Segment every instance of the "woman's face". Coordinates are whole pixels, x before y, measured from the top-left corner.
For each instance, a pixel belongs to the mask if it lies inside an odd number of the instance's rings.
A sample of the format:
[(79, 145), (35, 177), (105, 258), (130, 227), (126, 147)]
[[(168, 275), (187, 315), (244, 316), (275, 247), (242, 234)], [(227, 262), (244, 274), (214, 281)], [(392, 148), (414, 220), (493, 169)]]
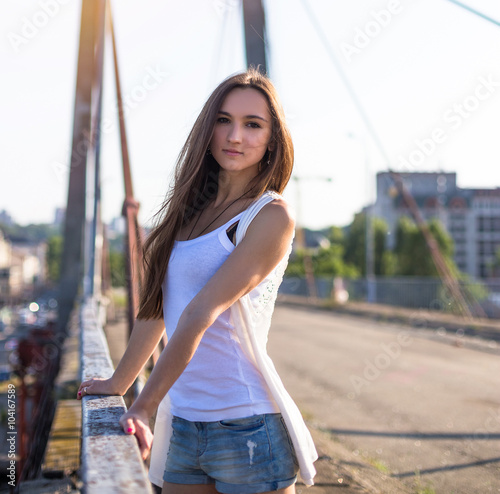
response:
[(265, 96), (257, 90), (250, 88), (235, 88), (227, 95), (218, 113), (213, 135), (210, 144), (211, 153), (222, 169), (228, 172), (236, 172), (245, 170), (252, 171), (257, 174), (258, 166), (270, 144), (272, 129), (272, 121), (267, 102)]

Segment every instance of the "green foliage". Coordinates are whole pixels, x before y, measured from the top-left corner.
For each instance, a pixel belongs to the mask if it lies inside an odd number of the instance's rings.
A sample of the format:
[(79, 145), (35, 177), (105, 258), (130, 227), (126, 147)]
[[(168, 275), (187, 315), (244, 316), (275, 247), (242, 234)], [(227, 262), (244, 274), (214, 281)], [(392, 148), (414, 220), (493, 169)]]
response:
[(436, 494), (435, 490), (430, 483), (423, 483), (420, 475), (420, 471), (416, 470), (415, 472), (414, 481), (415, 494)]
[(124, 253), (112, 250), (109, 253), (109, 258), (111, 277), (111, 282), (113, 287), (120, 287), (125, 286), (126, 275), (125, 268), (125, 257)]
[(372, 218), (372, 225), (374, 248), (374, 275), (385, 275), (389, 274), (385, 271), (384, 254), (386, 251), (386, 240), (388, 232), (388, 227), (385, 221), (379, 218)]
[(366, 251), (365, 247), (366, 235), (365, 213), (357, 213), (355, 216), (353, 221), (349, 227), (344, 243), (345, 249), (344, 259), (347, 263), (355, 265), (363, 276), (366, 272)]
[[(344, 259), (343, 233), (341, 228), (337, 227), (331, 227), (328, 236), (331, 243), (328, 247), (322, 247), (315, 249), (308, 249), (312, 259), (314, 276), (339, 276), (352, 278), (356, 278), (360, 275), (356, 267), (345, 262)], [(290, 276), (305, 277), (304, 259), (307, 252), (303, 249), (298, 249), (290, 261), (286, 272), (286, 276)]]
[(461, 274), (460, 279), (465, 282), (465, 291), (467, 296), (469, 300), (480, 301), (487, 299), (491, 291), (482, 283), (478, 281), (472, 281), (466, 274)]
[(305, 270), (304, 263), (305, 253), (304, 249), (297, 249), (293, 255), (290, 259), (285, 272), (285, 276), (290, 277), (305, 277)]
[[(401, 217), (396, 228), (396, 239), (394, 251), (387, 249), (386, 244), (388, 229), (386, 222), (379, 218), (371, 218), (371, 226), (373, 234), (373, 248), (374, 275), (379, 276), (422, 276), (437, 277), (438, 274), (423, 234), (413, 221), (407, 217)], [(341, 227), (332, 226), (324, 232), (331, 246), (308, 250), (312, 259), (314, 276), (339, 276), (353, 278), (366, 275), (366, 213), (358, 213), (351, 224), (346, 229), (346, 235)], [(452, 274), (457, 277), (462, 276), (452, 259), (454, 247), (452, 240), (438, 220), (433, 219), (428, 222), (427, 226)], [(297, 250), (288, 265), (286, 276), (305, 276), (304, 262), (305, 250)], [(475, 299), (481, 299), (484, 295), (482, 290), (477, 287), (474, 294)], [(500, 249), (495, 264), (500, 270)]]
[(108, 241), (109, 249), (110, 251), (123, 252), (124, 252), (124, 242), (125, 242), (124, 238), (125, 238), (123, 234), (115, 234), (115, 235), (108, 237)]
[(381, 266), (381, 272), (386, 276), (394, 276), (398, 274), (397, 259), (396, 255), (390, 250), (385, 250), (382, 255)]
[(328, 231), (327, 236), (328, 240), (333, 244), (339, 244), (343, 245), (345, 236), (344, 237), (344, 232), (342, 228), (340, 227), (335, 226), (331, 226)]
[[(488, 298), (489, 292), (488, 288), (482, 283), (478, 281), (473, 281), (466, 273), (459, 273), (458, 278), (461, 288), (466, 300), (472, 307), (476, 304)], [(451, 295), (447, 287), (443, 285), (439, 290), (438, 295), (439, 299), (443, 305), (443, 310), (452, 313), (460, 313), (460, 308), (455, 299)]]
[(48, 278), (53, 282), (57, 282), (60, 277), (61, 264), (62, 256), (63, 244), (63, 240), (61, 235), (52, 235), (47, 241), (47, 258)]
[[(438, 276), (432, 256), (427, 245), (423, 234), (414, 222), (410, 219), (406, 217), (401, 217), (397, 225), (396, 232), (396, 243), (394, 251), (396, 258), (397, 274), (405, 276)], [(438, 220), (433, 219), (428, 222), (429, 230), (436, 242), (438, 248), (452, 272), (458, 276), (458, 271), (452, 259), (454, 246), (451, 238), (446, 232)]]
[(47, 224), (31, 224), (26, 226), (16, 225), (6, 225), (0, 224), (0, 228), (10, 239), (17, 240), (22, 240), (28, 242), (34, 242), (34, 243), (47, 240), (51, 237), (59, 234), (59, 228), (53, 225)]
[(345, 263), (343, 258), (344, 250), (343, 246), (339, 244), (333, 244), (326, 248), (320, 248), (312, 258), (314, 273), (317, 276), (337, 276), (355, 278), (359, 276), (359, 271), (353, 265)]
[[(346, 263), (356, 266), (362, 276), (366, 275), (366, 239), (367, 221), (365, 213), (358, 213), (349, 227), (344, 243), (345, 247), (345, 252), (344, 259)], [(392, 274), (393, 264), (392, 260), (385, 255), (386, 251), (386, 240), (388, 229), (386, 222), (379, 218), (371, 218), (371, 225), (373, 237), (374, 255), (374, 274), (379, 276)]]
[(121, 308), (123, 309), (127, 307), (128, 305), (128, 296), (127, 291), (122, 289), (118, 288), (115, 287), (111, 294), (114, 306), (117, 308)]

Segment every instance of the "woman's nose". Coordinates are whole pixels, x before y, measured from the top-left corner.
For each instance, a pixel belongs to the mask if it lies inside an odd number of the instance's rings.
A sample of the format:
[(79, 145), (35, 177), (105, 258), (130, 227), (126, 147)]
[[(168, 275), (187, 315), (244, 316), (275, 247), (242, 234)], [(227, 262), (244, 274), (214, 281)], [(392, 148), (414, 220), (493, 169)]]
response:
[(242, 134), (242, 133), (241, 129), (239, 125), (232, 125), (229, 132), (228, 137), (227, 137), (229, 142), (241, 142)]

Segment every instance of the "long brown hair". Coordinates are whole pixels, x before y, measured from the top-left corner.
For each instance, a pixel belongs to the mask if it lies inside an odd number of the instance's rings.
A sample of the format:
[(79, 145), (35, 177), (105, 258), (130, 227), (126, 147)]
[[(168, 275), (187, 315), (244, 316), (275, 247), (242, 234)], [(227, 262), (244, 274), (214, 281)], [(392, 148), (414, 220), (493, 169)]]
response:
[(252, 88), (261, 92), (266, 98), (272, 121), (272, 129), (271, 138), (272, 152), (266, 151), (261, 172), (250, 182), (251, 197), (258, 197), (267, 190), (272, 190), (282, 193), (291, 176), (293, 164), (293, 146), (290, 134), (285, 122), (284, 113), (275, 88), (268, 78), (252, 67), (245, 72), (237, 74), (226, 79), (215, 89), (205, 104), (192, 129), (178, 157), (173, 182), (163, 204), (155, 216), (157, 220), (156, 224), (144, 244), (144, 275), (140, 293), (140, 305), (137, 317), (141, 319), (158, 319), (162, 317), (163, 309), (162, 285), (174, 243), (179, 231), (217, 194), (219, 165), (207, 151), (211, 140), (218, 113), (227, 95), (235, 88)]

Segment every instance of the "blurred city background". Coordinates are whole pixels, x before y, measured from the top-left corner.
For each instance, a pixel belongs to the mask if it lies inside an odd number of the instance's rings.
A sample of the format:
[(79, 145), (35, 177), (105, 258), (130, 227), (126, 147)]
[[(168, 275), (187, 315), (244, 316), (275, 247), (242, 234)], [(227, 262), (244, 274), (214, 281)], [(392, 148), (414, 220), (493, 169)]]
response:
[[(90, 492), (97, 477), (113, 472), (102, 446), (89, 445), (96, 416), (73, 397), (80, 381), (86, 376), (109, 375), (123, 352), (137, 307), (141, 244), (167, 191), (176, 158), (206, 98), (223, 79), (253, 64), (268, 74), (280, 94), (295, 146), (294, 173), (284, 196), (297, 212), (297, 236), (279, 296), (274, 334), (271, 330), (270, 351), (320, 444), (319, 481), (314, 491), (447, 493), (500, 492), (498, 445), (500, 434), (499, 366), (500, 304), (500, 6), (494, 0), (360, 0), (350, 3), (331, 0), (255, 0), (119, 1), (6, 0), (0, 23), (1, 102), (0, 159), (0, 473), (8, 486), (10, 460), (15, 459), (15, 483), (5, 488), (30, 492)], [(138, 394), (161, 350), (161, 345), (123, 402), (101, 405), (107, 430)], [(106, 478), (111, 493), (150, 489), (141, 462), (129, 461), (130, 486), (115, 488), (116, 478)], [(300, 330), (317, 336), (311, 347), (301, 347)], [(14, 448), (9, 445), (9, 430), (19, 433)]]

